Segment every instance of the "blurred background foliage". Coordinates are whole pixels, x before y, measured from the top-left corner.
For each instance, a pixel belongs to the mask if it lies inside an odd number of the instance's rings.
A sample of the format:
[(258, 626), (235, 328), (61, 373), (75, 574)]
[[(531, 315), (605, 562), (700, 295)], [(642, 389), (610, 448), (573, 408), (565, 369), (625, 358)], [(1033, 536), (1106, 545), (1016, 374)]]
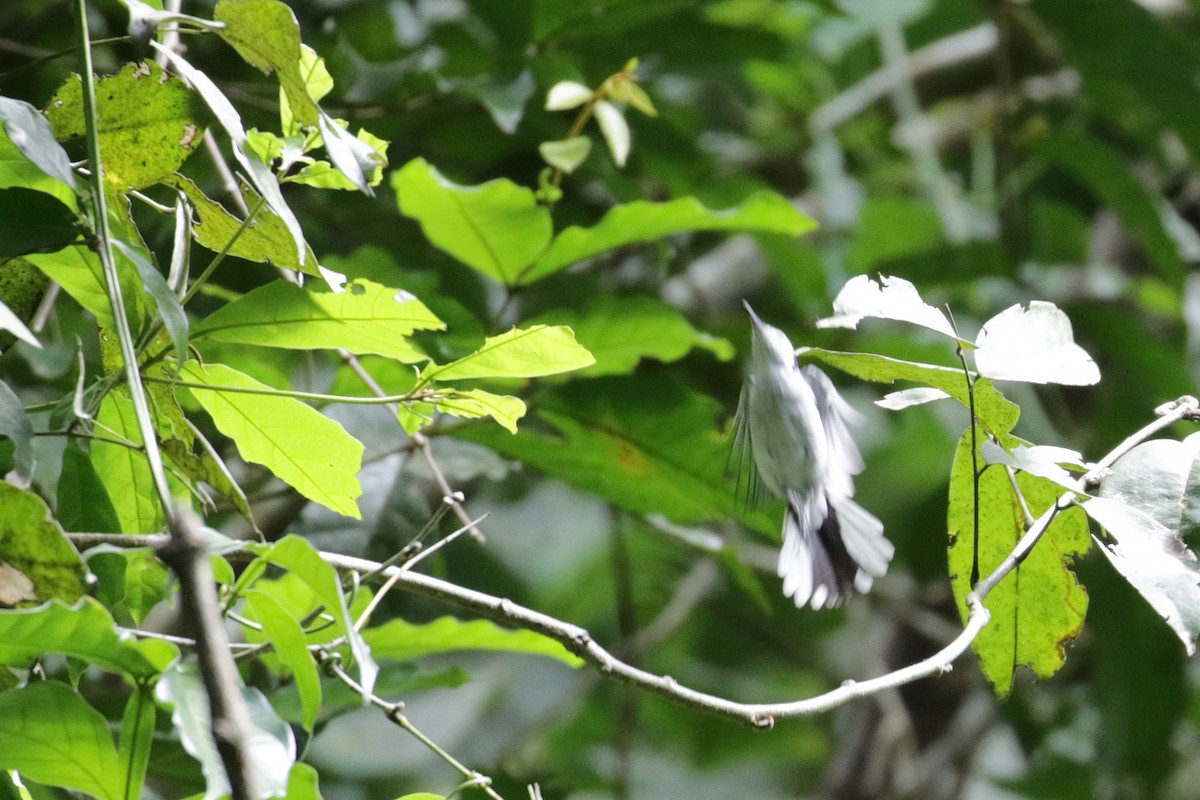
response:
[[(588, 627), (600, 641), (650, 670), (744, 701), (792, 700), (928, 655), (958, 629), (944, 561), (946, 481), (963, 414), (932, 405), (891, 415), (871, 406), (881, 388), (838, 381), (868, 417), (859, 500), (883, 519), (898, 552), (889, 577), (845, 609), (819, 613), (789, 607), (772, 573), (776, 506), (758, 533), (722, 520), (689, 529), (609, 500), (638, 486), (619, 460), (653, 453), (689, 474), (717, 474), (727, 455), (720, 437), (736, 399), (749, 335), (741, 298), (801, 343), (954, 364), (941, 342), (879, 323), (855, 332), (812, 329), (846, 278), (876, 272), (909, 278), (932, 304), (948, 303), (965, 336), (1007, 305), (1045, 298), (1065, 309), (1104, 377), (1096, 388), (1007, 388), (1023, 410), (1017, 433), (1037, 443), (1069, 445), (1094, 459), (1151, 417), (1154, 406), (1195, 389), (1200, 348), (1200, 235), (1199, 1), (1144, 0), (718, 0), (292, 0), (306, 42), (326, 59), (336, 85), (324, 107), (390, 141), (390, 170), (420, 156), (463, 185), (501, 177), (536, 188), (541, 142), (566, 136), (571, 115), (542, 110), (546, 90), (562, 79), (597, 85), (633, 57), (659, 117), (631, 116), (633, 155), (621, 170), (600, 149), (564, 183), (554, 228), (593, 223), (614, 203), (695, 196), (712, 208), (732, 207), (760, 188), (784, 193), (822, 226), (802, 238), (697, 234), (619, 250), (511, 294), (430, 246), (384, 183), (377, 196), (289, 189), (288, 197), (323, 265), (412, 290), (451, 326), (436, 346), (452, 349), (540, 315), (583, 314), (602, 298), (662, 297), (700, 330), (732, 341), (739, 355), (702, 347), (669, 364), (646, 359), (628, 376), (549, 380), (527, 397), (534, 412), (520, 437), (471, 427), (434, 440), (438, 461), (475, 513), (489, 512), (487, 545), (456, 545), (432, 561), (435, 573)], [(398, 683), (413, 722), (463, 761), (492, 776), (510, 799), (536, 780), (547, 798), (652, 797), (1009, 798), (1192, 797), (1200, 767), (1200, 710), (1192, 693), (1200, 674), (1156, 615), (1093, 553), (1079, 566), (1092, 599), (1089, 619), (1059, 676), (1040, 684), (1020, 675), (1012, 697), (998, 702), (968, 655), (952, 673), (762, 734), (627, 689), (587, 670), (517, 655), (420, 661)], [(362, 524), (278, 496), (255, 504), (264, 530), (302, 532), (323, 548), (386, 558), (422, 526), (439, 496), (423, 463), (395, 452), (403, 433), (375, 407), (328, 410), (368, 445)], [(307, 746), (327, 798), (383, 798), (455, 785), (447, 767), (368, 709), (333, 717)], [(78, 62), (73, 55), (33, 62), (74, 44), (67, 2), (11, 0), (0, 5), (0, 93), (43, 106)], [(187, 54), (228, 92), (250, 125), (277, 126), (277, 84), (248, 68), (213, 37), (190, 37)], [(545, 410), (631, 430), (642, 451), (556, 444)], [(329, 364), (240, 347), (228, 362), (323, 388), (344, 380)], [(58, 319), (65, 351), (5, 361), (5, 380), (21, 386), (67, 374), (76, 320)], [(269, 271), (231, 259), (216, 280), (237, 293), (271, 279)], [(93, 2), (93, 37), (123, 36), (126, 12), (117, 2)], [(423, 620), (446, 613), (431, 601), (394, 596), (389, 612)], [(96, 48), (99, 70), (110, 73), (138, 55), (126, 41)], [(152, 247), (169, 250), (170, 226), (148, 217), (143, 228)], [(189, 173), (216, 184), (202, 152), (189, 161)], [(521, 466), (513, 455), (536, 452), (545, 471)], [(182, 10), (210, 17), (213, 3), (197, 0)]]

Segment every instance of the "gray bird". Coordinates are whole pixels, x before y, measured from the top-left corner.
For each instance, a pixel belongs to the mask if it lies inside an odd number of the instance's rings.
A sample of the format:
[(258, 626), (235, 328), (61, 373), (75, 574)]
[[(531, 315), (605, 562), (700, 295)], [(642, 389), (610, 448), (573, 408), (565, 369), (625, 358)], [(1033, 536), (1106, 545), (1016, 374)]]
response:
[(884, 537), (882, 523), (853, 500), (853, 477), (865, 468), (848, 426), (863, 419), (840, 395), (828, 377), (815, 366), (799, 367), (791, 341), (782, 331), (761, 321), (747, 302), (752, 322), (752, 363), (742, 390), (735, 421), (734, 449), (748, 475), (748, 490), (753, 501), (761, 500), (763, 486), (773, 494), (785, 498), (787, 505), (783, 526), (783, 544), (778, 566), (785, 596), (793, 597), (798, 608), (810, 603), (815, 610), (844, 602), (854, 590), (866, 592), (875, 578), (885, 575), (895, 547)]

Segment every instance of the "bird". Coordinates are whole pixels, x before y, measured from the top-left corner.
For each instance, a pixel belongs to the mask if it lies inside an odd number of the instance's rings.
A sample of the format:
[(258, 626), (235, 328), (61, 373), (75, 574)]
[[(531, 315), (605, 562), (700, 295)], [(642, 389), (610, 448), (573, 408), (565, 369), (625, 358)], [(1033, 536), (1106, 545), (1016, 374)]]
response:
[(843, 604), (855, 591), (866, 592), (886, 572), (895, 548), (885, 536), (883, 523), (854, 500), (854, 477), (864, 470), (864, 461), (849, 428), (864, 418), (843, 399), (828, 376), (814, 365), (799, 366), (792, 343), (784, 332), (762, 321), (748, 303), (743, 301), (752, 321), (752, 355), (735, 416), (734, 454), (740, 459), (750, 501), (756, 504), (766, 496), (763, 488), (786, 501), (777, 574), (782, 579), (784, 595), (793, 599), (797, 607), (827, 608)]

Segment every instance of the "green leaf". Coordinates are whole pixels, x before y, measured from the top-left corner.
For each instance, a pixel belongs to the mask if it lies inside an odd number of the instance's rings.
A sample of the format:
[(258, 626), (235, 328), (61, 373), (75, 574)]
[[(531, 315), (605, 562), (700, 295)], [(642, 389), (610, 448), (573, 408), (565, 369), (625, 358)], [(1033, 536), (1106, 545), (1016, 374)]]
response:
[(304, 632), (298, 620), (281, 604), (269, 594), (251, 589), (245, 595), (253, 618), (260, 623), (267, 638), (273, 646), (282, 663), (293, 677), (297, 686), (303, 710), (301, 723), (311, 734), (321, 705), (321, 688), (319, 674), (313, 656), (308, 650)]
[(66, 531), (116, 533), (121, 531), (120, 523), (112, 502), (89, 457), (76, 443), (70, 443), (64, 451), (62, 469), (59, 480), (56, 510), (59, 523)]
[(466, 621), (447, 616), (426, 624), (415, 624), (396, 618), (365, 632), (364, 636), (376, 658), (411, 659), (438, 653), (469, 650), (516, 652), (553, 658), (573, 667), (580, 667), (584, 662), (554, 640), (528, 630), (506, 630), (487, 620)]
[[(327, 161), (318, 160), (306, 165), (285, 179), (290, 183), (299, 183), (325, 189), (354, 190), (362, 190), (362, 186), (353, 182), (346, 174)], [(366, 183), (370, 186), (377, 186), (383, 179), (383, 168), (387, 163), (388, 142), (375, 136), (365, 129), (360, 129), (353, 138), (362, 145), (355, 145), (354, 149), (359, 152), (359, 157), (364, 157), (370, 161), (363, 167)]]
[(39, 783), (76, 790), (103, 800), (121, 800), (125, 782), (106, 720), (77, 693), (63, 683), (43, 680), (21, 689), (0, 693), (0, 768), (17, 770), (24, 776)]
[(93, 468), (103, 484), (116, 512), (122, 533), (152, 533), (161, 531), (164, 524), (161, 505), (145, 454), (139, 449), (143, 441), (133, 405), (126, 388), (118, 387), (105, 396), (96, 417), (97, 431), (106, 437), (126, 440), (133, 446), (122, 445), (99, 439), (92, 441), (90, 452)]
[(0, 380), (0, 435), (11, 440), (14, 448), (13, 456), (14, 468), (18, 475), (27, 480), (31, 479), (34, 462), (32, 443), (33, 437), (33, 426), (21, 400), (6, 383)]
[[(1073, 561), (1084, 554), (1090, 545), (1087, 519), (1081, 509), (1073, 508), (1060, 512), (1025, 560), (989, 593), (985, 601), (992, 619), (973, 643), (983, 671), (1001, 698), (1011, 691), (1014, 669), (1026, 664), (1040, 677), (1051, 677), (1065, 662), (1065, 646), (1082, 628), (1089, 597), (1070, 568)], [(1000, 465), (986, 468), (979, 478), (979, 544), (978, 559), (980, 575), (987, 576), (1005, 559), (1024, 533), (1025, 520), (1007, 472)], [(972, 564), (976, 554), (974, 540), (974, 496), (970, 430), (959, 441), (952, 467), (948, 516), (950, 581), (964, 621), (967, 615), (966, 598), (971, 590)], [(1015, 480), (1035, 518), (1056, 502), (1062, 490), (1053, 482), (1021, 472)], [(984, 431), (978, 431), (978, 439), (985, 440)]]
[(343, 348), (357, 354), (375, 354), (410, 363), (426, 360), (427, 356), (407, 338), (416, 330), (443, 330), (446, 326), (422, 302), (405, 292), (360, 279), (347, 284), (341, 294), (313, 292), (286, 281), (277, 281), (258, 288), (219, 309), (196, 327), (193, 333), (195, 339), (296, 349)]
[(214, 10), (214, 19), (225, 23), (225, 27), (217, 33), (249, 63), (267, 74), (275, 72), (287, 98), (290, 113), (301, 125), (316, 126), (320, 110), (309, 92), (309, 86), (302, 72), (303, 67), (300, 30), (295, 15), (287, 5), (277, 0), (221, 0)]
[[(20, 489), (0, 480), (0, 603), (11, 605), (24, 601), (44, 601), (56, 598), (72, 603), (85, 593), (87, 570), (75, 549), (66, 539), (63, 532), (43, 500), (31, 491)], [(13, 580), (22, 588), (22, 597), (4, 596), (11, 590)]]
[(154, 607), (171, 597), (173, 589), (170, 572), (156, 557), (150, 548), (122, 548), (103, 545), (88, 550), (86, 554), (87, 564), (99, 582), (94, 595), (116, 617), (127, 616), (139, 625)]
[(596, 363), (579, 371), (578, 377), (629, 373), (633, 371), (641, 360), (647, 358), (669, 363), (679, 360), (694, 348), (707, 349), (723, 362), (731, 359), (736, 351), (728, 341), (696, 330), (677, 309), (656, 298), (648, 296), (619, 297), (602, 294), (580, 312), (560, 309), (537, 316), (535, 322), (570, 326), (577, 340), (595, 357)]
[(269, 547), (254, 547), (263, 560), (286, 568), (310, 588), (332, 617), (349, 644), (359, 671), (359, 682), (368, 692), (372, 690), (378, 671), (368, 646), (360, 634), (356, 632), (337, 573), (329, 564), (324, 561), (310, 543), (296, 535), (289, 535)]
[(180, 370), (181, 379), (205, 386), (189, 388), (197, 400), (212, 417), (217, 429), (234, 441), (245, 460), (262, 465), (306, 497), (346, 516), (361, 518), (355, 499), (363, 492), (356, 476), (361, 466), (363, 446), (338, 423), (297, 399), (276, 394), (270, 387), (226, 365), (189, 362)]
[[(231, 214), (221, 205), (208, 197), (189, 178), (176, 174), (164, 179), (164, 184), (185, 193), (195, 210), (194, 238), (202, 246), (214, 252), (221, 252), (227, 249), (229, 255), (259, 263), (263, 263), (320, 277), (316, 256), (309, 249), (303, 266), (299, 261), (295, 242), (285, 222), (266, 205), (260, 208), (249, 226)], [(261, 197), (244, 183), (241, 187), (248, 208), (256, 208)], [(229, 246), (236, 233), (239, 237)]]
[[(155, 688), (155, 695), (160, 702), (173, 707), (172, 720), (187, 752), (200, 761), (206, 780), (205, 800), (217, 800), (230, 791), (227, 775), (212, 736), (210, 711), (207, 693), (195, 664), (177, 664), (165, 671)], [(290, 728), (274, 711), (262, 693), (256, 689), (242, 687), (242, 694), (250, 713), (251, 730), (243, 731), (247, 742), (247, 756), (256, 786), (265, 798), (286, 793), (289, 773), (296, 757), (295, 742)]]
[(778, 537), (779, 521), (762, 511), (748, 513), (725, 469), (730, 443), (715, 423), (722, 410), (711, 397), (687, 389), (672, 380), (641, 381), (630, 378), (602, 378), (573, 382), (540, 396), (534, 417), (541, 425), (525, 425), (515, 437), (486, 426), (461, 426), (452, 430), (453, 436), (490, 447), (504, 457), (515, 459), (603, 498), (621, 508), (637, 514), (661, 514), (684, 525), (732, 517), (769, 536)]
[[(900, 360), (868, 353), (853, 353), (825, 350), (818, 348), (802, 348), (797, 354), (802, 358), (815, 359), (861, 379), (879, 383), (891, 384), (898, 380), (916, 382), (945, 392), (966, 407), (970, 406), (965, 374), (961, 369)], [(987, 431), (999, 435), (1007, 434), (1016, 425), (1020, 409), (1000, 393), (987, 378), (976, 380), (974, 389), (976, 414)]]
[(17, 256), (33, 255), (38, 251), (52, 251), (64, 247), (78, 238), (80, 233), (75, 212), (51, 195), (28, 188), (0, 188), (0, 258), (5, 260)]
[(113, 240), (114, 254), (118, 261), (123, 259), (131, 264), (141, 279), (141, 285), (154, 300), (158, 315), (174, 346), (176, 358), (180, 363), (187, 358), (188, 332), (189, 324), (187, 316), (176, 294), (168, 285), (164, 276), (151, 262), (149, 252), (142, 247), (118, 240)]
[(716, 211), (707, 208), (692, 196), (663, 203), (639, 201), (618, 206), (608, 211), (596, 226), (589, 228), (573, 226), (562, 231), (529, 269), (521, 271), (512, 283), (527, 284), (539, 280), (592, 256), (621, 246), (653, 241), (669, 235), (686, 231), (739, 231), (782, 234), (798, 236), (816, 227), (816, 223), (798, 210), (785, 197), (766, 191), (753, 194), (739, 205), (729, 209)]
[(138, 685), (133, 691), (128, 701), (122, 718), (119, 736), (118, 755), (126, 780), (122, 797), (128, 799), (141, 797), (155, 732), (156, 708), (151, 690), (145, 685)]
[[(148, 680), (157, 676), (160, 655), (165, 652), (158, 647), (150, 648), (117, 636), (114, 620), (96, 600), (84, 596), (72, 607), (55, 600), (33, 609), (0, 610), (0, 662), (17, 666), (25, 666), (48, 653), (71, 656), (110, 672), (121, 674), (135, 680)], [(172, 644), (168, 648), (176, 658), (179, 652)]]
[(0, 96), (0, 118), (3, 122), (3, 132), (0, 136), (0, 187), (19, 186), (36, 189), (51, 194), (73, 209), (77, 208), (75, 193), (77, 185), (68, 154), (55, 139), (53, 130), (43, 115), (33, 106), (23, 101)]
[(421, 377), (426, 380), (454, 380), (499, 377), (510, 378), (528, 378), (556, 374), (582, 368), (595, 363), (594, 357), (583, 347), (577, 343), (571, 329), (563, 326), (535, 325), (526, 329), (514, 328), (506, 333), (486, 338), (482, 347), (475, 352), (443, 366), (430, 368)]
[(1033, 151), (1045, 157), (1097, 196), (1099, 200), (1117, 212), (1125, 229), (1136, 239), (1156, 266), (1171, 280), (1180, 281), (1190, 271), (1168, 231), (1155, 203), (1163, 200), (1151, 196), (1133, 172), (1133, 165), (1118, 151), (1094, 138), (1060, 129), (1034, 141)]
[[(201, 141), (203, 130), (196, 120), (200, 106), (196, 97), (179, 78), (167, 75), (161, 67), (149, 60), (126, 65), (117, 75), (98, 78), (96, 88), (100, 143), (106, 180), (122, 188), (140, 189), (155, 184), (178, 169)], [(47, 107), (46, 114), (59, 140), (86, 136), (81, 80), (73, 75), (58, 91)]]
[(286, 800), (321, 800), (319, 789), (319, 777), (317, 771), (310, 765), (300, 762), (295, 762), (292, 766), (288, 781)]
[[(25, 259), (36, 266), (86, 310), (93, 314), (102, 325), (109, 328), (115, 327), (111, 308), (105, 288), (101, 265), (98, 256), (84, 245), (76, 245), (53, 252), (27, 255)], [(126, 297), (130, 296), (125, 290), (127, 281), (130, 276), (123, 274), (121, 284)]]
[(505, 284), (517, 283), (521, 273), (550, 243), (552, 228), (549, 211), (536, 203), (534, 192), (504, 179), (497, 179), (478, 186), (462, 186), (449, 181), (423, 159), (417, 158), (392, 175), (392, 184), (397, 193), (401, 213), (418, 221), (430, 242), (469, 266)]

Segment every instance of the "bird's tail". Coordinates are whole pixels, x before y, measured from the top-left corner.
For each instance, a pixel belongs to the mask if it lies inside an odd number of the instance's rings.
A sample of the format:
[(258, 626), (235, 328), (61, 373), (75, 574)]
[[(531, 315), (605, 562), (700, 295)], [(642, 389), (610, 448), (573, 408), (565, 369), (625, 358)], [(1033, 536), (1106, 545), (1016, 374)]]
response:
[(814, 609), (837, 605), (846, 600), (853, 591), (867, 592), (875, 579), (884, 575), (894, 552), (894, 547), (884, 536), (882, 523), (850, 498), (833, 498), (826, 492), (816, 489), (805, 494), (789, 491), (783, 533), (783, 543), (778, 568), (785, 595), (793, 597), (798, 608), (810, 603)]

